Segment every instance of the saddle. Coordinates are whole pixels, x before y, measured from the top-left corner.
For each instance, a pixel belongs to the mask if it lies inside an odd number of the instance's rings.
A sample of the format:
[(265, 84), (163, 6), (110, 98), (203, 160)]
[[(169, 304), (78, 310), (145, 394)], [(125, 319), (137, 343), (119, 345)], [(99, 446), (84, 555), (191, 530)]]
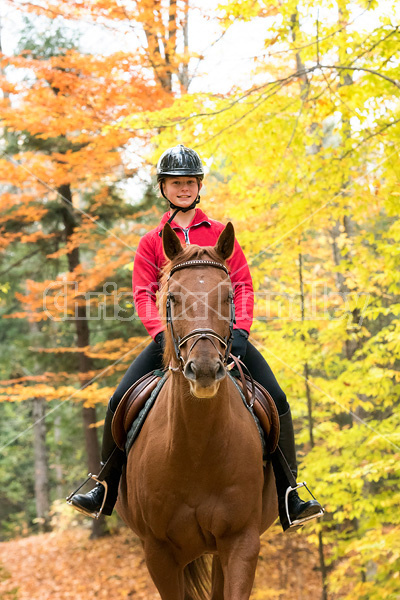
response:
[[(264, 433), (267, 454), (272, 454), (276, 449), (278, 444), (280, 431), (280, 424), (278, 412), (275, 403), (267, 390), (260, 384), (245, 374), (244, 378), (246, 386), (243, 385), (243, 381), (242, 377), (235, 379), (242, 389), (246, 401), (253, 410)], [(249, 394), (253, 395), (251, 400)]]
[[(129, 433), (129, 448), (137, 436), (146, 417), (156, 398), (155, 393), (157, 388), (168, 375), (164, 371), (154, 371), (145, 375), (131, 386), (123, 396), (115, 412), (112, 423), (112, 434), (116, 444), (120, 449), (125, 451)], [(263, 386), (241, 372), (239, 377), (235, 380), (242, 390), (246, 402), (257, 418), (265, 436), (267, 454), (272, 454), (277, 447), (280, 429), (279, 418), (276, 406), (270, 394)], [(134, 440), (129, 432), (136, 421), (136, 430)], [(244, 388), (243, 381), (247, 382)]]
[(120, 449), (124, 451), (128, 433), (133, 423), (143, 408), (165, 373), (161, 371), (152, 371), (141, 378), (132, 385), (125, 393), (118, 405), (113, 418), (111, 428), (113, 437), (115, 442)]

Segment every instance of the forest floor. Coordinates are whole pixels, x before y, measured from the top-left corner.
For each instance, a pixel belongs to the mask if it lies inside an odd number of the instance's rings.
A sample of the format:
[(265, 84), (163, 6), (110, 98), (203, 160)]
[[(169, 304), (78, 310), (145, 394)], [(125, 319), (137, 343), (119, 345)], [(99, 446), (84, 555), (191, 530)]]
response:
[[(130, 530), (122, 528), (115, 534), (91, 541), (89, 529), (79, 528), (27, 537), (0, 543), (0, 600), (122, 600), (160, 600), (147, 571), (139, 541)], [(321, 578), (318, 569), (318, 553), (316, 548), (308, 543), (306, 537), (301, 534), (282, 535), (277, 526), (263, 536), (252, 600), (282, 599), (293, 600), (311, 600), (321, 596)]]

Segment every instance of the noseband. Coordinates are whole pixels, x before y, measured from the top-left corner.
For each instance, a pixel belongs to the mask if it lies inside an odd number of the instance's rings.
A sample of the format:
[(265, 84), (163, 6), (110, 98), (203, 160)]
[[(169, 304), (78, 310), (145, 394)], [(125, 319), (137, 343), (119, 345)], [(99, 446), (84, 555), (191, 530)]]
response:
[[(180, 370), (183, 370), (195, 345), (202, 339), (206, 339), (212, 343), (224, 365), (226, 365), (229, 357), (233, 338), (233, 325), (235, 322), (235, 310), (232, 289), (229, 294), (230, 312), (229, 335), (223, 337), (212, 329), (204, 328), (196, 328), (190, 333), (182, 337), (176, 336), (174, 330), (171, 306), (171, 293), (167, 291), (166, 312), (166, 318), (167, 324), (170, 328), (173, 343), (176, 356), (180, 364)], [(198, 260), (190, 260), (176, 265), (170, 270), (167, 280), (168, 281), (175, 272), (184, 268), (202, 266), (218, 268), (222, 270), (229, 276), (228, 269), (222, 264), (216, 261)], [(189, 350), (186, 363), (181, 353), (181, 347), (193, 338), (197, 338), (193, 342)], [(217, 340), (222, 344), (225, 349), (224, 355), (219, 351), (213, 339)]]

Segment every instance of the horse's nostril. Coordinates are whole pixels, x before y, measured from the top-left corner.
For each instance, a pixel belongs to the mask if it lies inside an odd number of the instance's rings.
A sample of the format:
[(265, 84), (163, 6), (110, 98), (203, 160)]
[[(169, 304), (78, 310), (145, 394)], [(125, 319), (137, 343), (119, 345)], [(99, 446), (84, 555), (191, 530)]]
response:
[(184, 376), (193, 382), (202, 382), (201, 385), (209, 385), (221, 380), (225, 377), (226, 373), (223, 363), (219, 360), (216, 363), (204, 364), (195, 360), (189, 360), (184, 368)]
[(194, 362), (195, 361), (189, 361), (189, 364), (188, 365), (190, 370), (195, 374), (196, 374), (197, 368), (196, 370), (196, 366)]
[(219, 380), (224, 378), (226, 374), (225, 368), (222, 362), (220, 361), (216, 364), (215, 368), (215, 372), (216, 380)]
[(185, 377), (189, 379), (194, 380), (196, 379), (196, 367), (193, 360), (189, 360), (184, 369), (184, 373)]

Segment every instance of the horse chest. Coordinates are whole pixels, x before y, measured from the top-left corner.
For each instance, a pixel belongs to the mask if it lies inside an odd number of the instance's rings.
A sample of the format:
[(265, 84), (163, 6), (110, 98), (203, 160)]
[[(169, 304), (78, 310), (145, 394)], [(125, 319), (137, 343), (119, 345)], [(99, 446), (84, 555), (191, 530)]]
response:
[(176, 548), (192, 546), (196, 546), (199, 552), (213, 552), (216, 548), (216, 540), (239, 530), (259, 519), (260, 501), (255, 508), (254, 502), (249, 502), (239, 490), (232, 488), (217, 494), (195, 494), (185, 493), (181, 495), (171, 490), (159, 497), (155, 496), (142, 507), (145, 523), (157, 539), (169, 540)]
[(247, 523), (260, 518), (262, 487), (262, 466), (247, 467), (247, 486), (242, 485), (242, 470), (224, 470), (223, 466), (216, 472), (204, 465), (195, 468), (190, 460), (182, 468), (182, 463), (176, 464), (174, 460), (162, 463), (154, 460), (139, 466), (136, 479), (135, 503), (146, 522), (158, 538), (174, 540), (175, 545), (183, 545), (190, 539), (197, 539), (199, 544), (204, 544), (207, 551), (211, 551), (215, 543), (215, 539), (243, 527)]

